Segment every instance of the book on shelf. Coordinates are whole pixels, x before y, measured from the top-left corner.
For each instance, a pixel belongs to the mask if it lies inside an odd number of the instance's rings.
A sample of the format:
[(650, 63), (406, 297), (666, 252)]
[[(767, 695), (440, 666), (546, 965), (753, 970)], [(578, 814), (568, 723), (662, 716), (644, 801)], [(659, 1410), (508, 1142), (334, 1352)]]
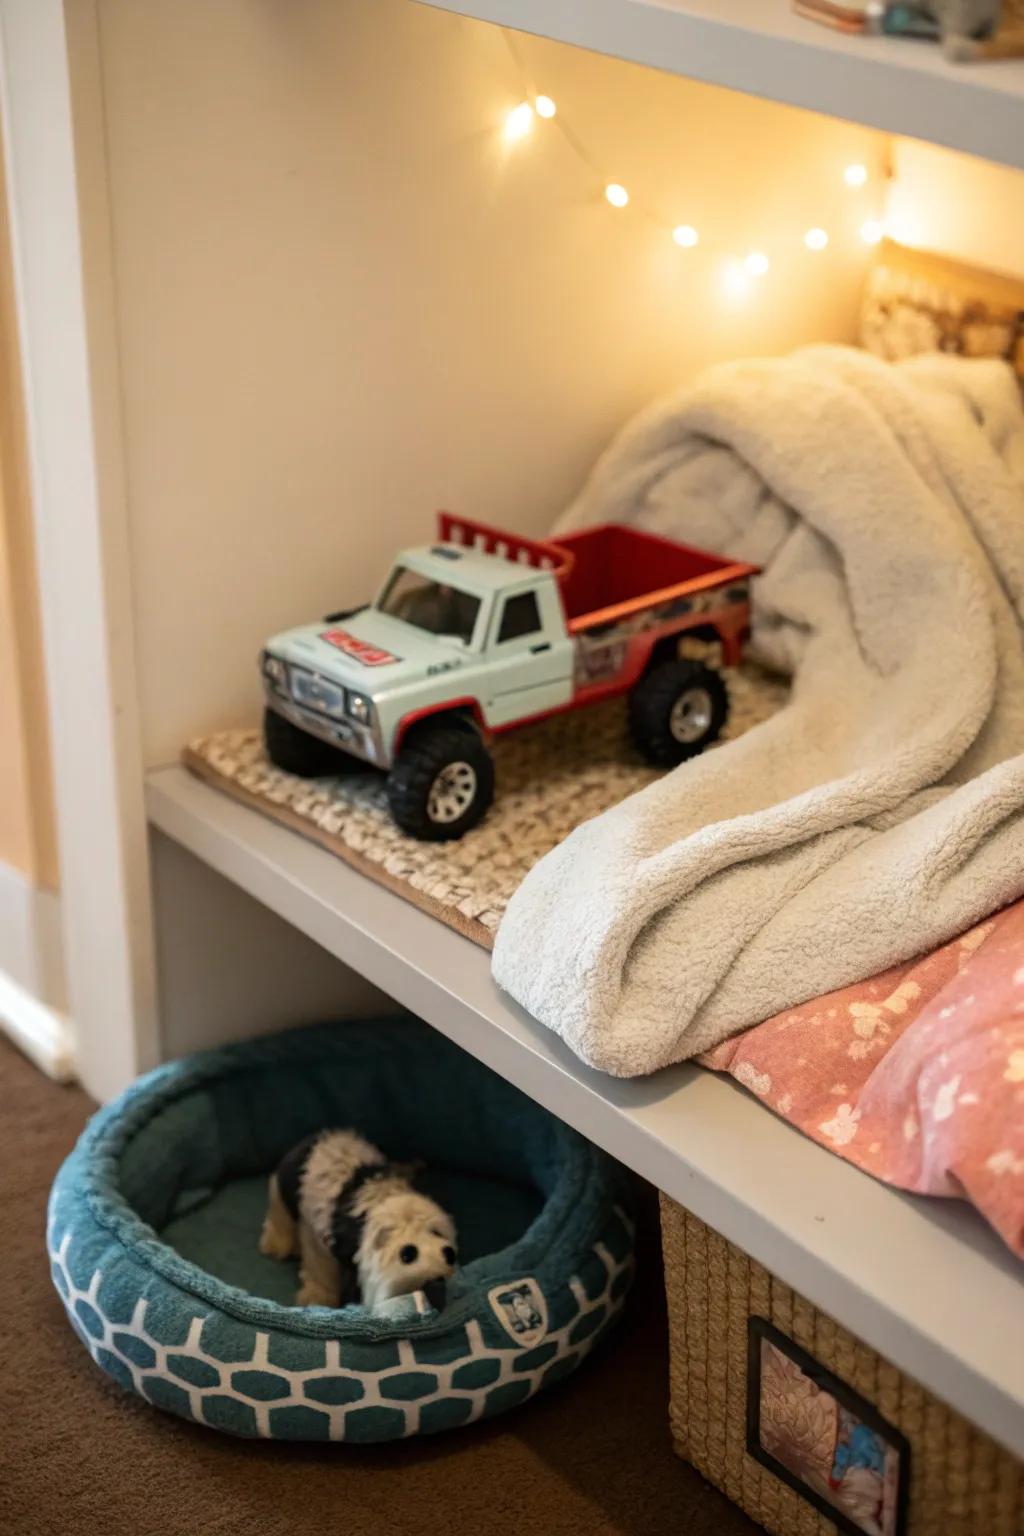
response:
[(861, 33), (868, 29), (868, 16), (871, 0), (821, 0), (793, 0), (793, 9), (797, 14), (845, 33)]
[(792, 8), (798, 15), (846, 34), (870, 34), (941, 41), (947, 57), (956, 62), (1024, 56), (1024, 0), (993, 0), (979, 11), (971, 36), (947, 30), (944, 34), (938, 18), (938, 8), (928, 0), (792, 0)]

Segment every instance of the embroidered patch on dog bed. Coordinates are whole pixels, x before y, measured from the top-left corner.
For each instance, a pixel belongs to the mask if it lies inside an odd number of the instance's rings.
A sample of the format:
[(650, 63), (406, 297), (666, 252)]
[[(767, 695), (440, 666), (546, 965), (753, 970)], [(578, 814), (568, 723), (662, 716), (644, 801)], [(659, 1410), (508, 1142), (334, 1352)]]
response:
[[(186, 765), (201, 778), (249, 806), (317, 842), (372, 879), (390, 889), (488, 949), (509, 900), (532, 866), (577, 827), (658, 778), (662, 771), (643, 761), (629, 740), (625, 701), (615, 699), (533, 725), (497, 739), (492, 746), (497, 782), (495, 801), (483, 822), (455, 843), (424, 843), (403, 834), (394, 823), (387, 808), (384, 776), (374, 771), (309, 781), (276, 769), (267, 759), (258, 729), (224, 731), (193, 741), (183, 754)], [(726, 673), (732, 707), (722, 740), (733, 739), (776, 713), (788, 696), (788, 684), (751, 663)]]
[(547, 1308), (545, 1300), (535, 1280), (527, 1278), (512, 1284), (495, 1286), (489, 1293), (490, 1304), (497, 1318), (515, 1343), (527, 1348), (541, 1338), (547, 1330)]

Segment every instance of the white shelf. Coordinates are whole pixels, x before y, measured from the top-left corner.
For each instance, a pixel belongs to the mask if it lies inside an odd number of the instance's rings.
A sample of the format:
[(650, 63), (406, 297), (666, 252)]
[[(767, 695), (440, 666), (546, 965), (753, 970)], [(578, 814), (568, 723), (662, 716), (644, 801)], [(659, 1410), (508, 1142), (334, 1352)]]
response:
[(641, 1080), (617, 1081), (584, 1067), (563, 1044), (495, 987), (487, 954), (431, 917), (352, 870), (333, 856), (176, 768), (157, 770), (147, 781), (147, 806), (152, 824), (696, 1214), (1012, 1450), (1024, 1452), (1024, 1351), (1019, 1348), (1024, 1300), (1024, 1271), (976, 1214), (961, 1203), (925, 1200), (893, 1192), (819, 1147), (775, 1117), (730, 1080), (684, 1065)]
[(788, 0), (422, 0), (435, 7), (580, 46), (642, 64), (900, 134), (919, 138), (1018, 167), (1024, 166), (1024, 59), (951, 66), (937, 45), (906, 39), (845, 36), (793, 14)]

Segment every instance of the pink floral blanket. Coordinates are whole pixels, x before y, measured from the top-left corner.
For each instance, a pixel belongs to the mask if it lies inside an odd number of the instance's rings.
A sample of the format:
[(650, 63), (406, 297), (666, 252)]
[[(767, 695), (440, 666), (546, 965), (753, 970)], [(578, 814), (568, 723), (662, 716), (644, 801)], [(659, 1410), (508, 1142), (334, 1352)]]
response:
[(1024, 1258), (1024, 901), (1020, 901), (924, 957), (783, 1012), (725, 1042), (699, 1058), (705, 1065), (728, 1073), (813, 1139), (884, 1181), (910, 1191), (970, 1199), (1018, 1255)]

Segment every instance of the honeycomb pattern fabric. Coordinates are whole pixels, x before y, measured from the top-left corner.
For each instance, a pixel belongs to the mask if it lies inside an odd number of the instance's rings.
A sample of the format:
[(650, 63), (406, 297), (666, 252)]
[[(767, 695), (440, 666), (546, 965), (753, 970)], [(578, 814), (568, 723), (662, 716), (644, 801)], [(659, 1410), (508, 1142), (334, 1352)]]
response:
[[(303, 1029), (214, 1051), (158, 1068), (95, 1116), (56, 1178), (49, 1204), (47, 1240), (53, 1280), (79, 1339), (106, 1374), (163, 1410), (241, 1436), (367, 1443), (456, 1427), (516, 1406), (576, 1368), (621, 1312), (633, 1275), (633, 1231), (622, 1171), (584, 1139), (420, 1021), (404, 1018)], [(402, 1297), (385, 1312), (283, 1306), (227, 1284), (160, 1241), (159, 1232), (185, 1203), (234, 1179), (264, 1174), (305, 1129), (350, 1122), (356, 1103), (369, 1134), (403, 1154), (417, 1146), (432, 1165), (535, 1186), (544, 1202), (525, 1232), (502, 1250), (470, 1259), (456, 1274), (444, 1313)]]
[[(552, 1299), (559, 1326), (551, 1326), (548, 1303), (531, 1276), (493, 1287), (487, 1298), (506, 1331), (502, 1338), (475, 1317), (447, 1337), (381, 1339), (371, 1345), (335, 1338), (298, 1340), (238, 1326), (212, 1312), (200, 1313), (140, 1294), (127, 1314), (106, 1295), (103, 1268), (79, 1267), (73, 1231), (61, 1229), (59, 1202), (55, 1202), (49, 1241), (53, 1277), (75, 1331), (105, 1373), (159, 1407), (193, 1421), (243, 1436), (308, 1440), (383, 1441), (460, 1426), (513, 1407), (566, 1376), (580, 1364), (623, 1306), (633, 1272), (630, 1223), (623, 1211), (606, 1236), (619, 1253), (599, 1239), (581, 1272), (569, 1277), (564, 1294)], [(517, 1336), (514, 1328), (524, 1300), (536, 1321)]]
[[(225, 730), (193, 741), (183, 753), (186, 766), (216, 787), (316, 841), (364, 873), (489, 949), (510, 898), (533, 865), (578, 826), (661, 777), (662, 772), (642, 759), (630, 742), (624, 701), (615, 699), (533, 725), (496, 739), (492, 746), (497, 783), (495, 804), (481, 824), (455, 843), (424, 843), (405, 835), (394, 825), (387, 808), (383, 775), (373, 770), (308, 782), (275, 768), (266, 757), (258, 729)], [(735, 739), (776, 712), (788, 698), (788, 682), (750, 663), (726, 672), (732, 709), (722, 740)], [(708, 648), (688, 641), (685, 651), (704, 658)]]

